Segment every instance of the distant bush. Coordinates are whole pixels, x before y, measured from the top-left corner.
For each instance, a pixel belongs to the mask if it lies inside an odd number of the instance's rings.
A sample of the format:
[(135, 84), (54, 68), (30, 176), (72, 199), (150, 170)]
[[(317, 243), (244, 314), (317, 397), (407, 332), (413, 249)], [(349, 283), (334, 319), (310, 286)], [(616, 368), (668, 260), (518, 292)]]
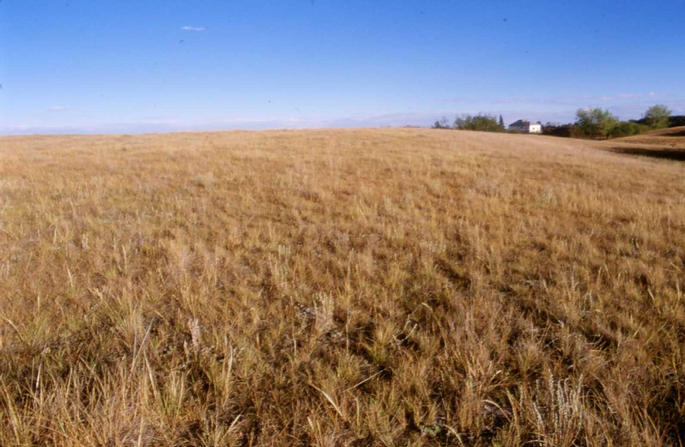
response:
[(563, 124), (547, 122), (542, 128), (543, 134), (548, 135), (562, 137), (578, 137), (580, 133), (577, 127), (573, 124)]
[(439, 129), (450, 129), (451, 127), (447, 118), (443, 117), (442, 119), (435, 121), (432, 127), (432, 128)]
[(609, 132), (609, 137), (614, 138), (624, 137), (629, 136), (636, 135), (645, 131), (649, 129), (649, 127), (645, 125), (632, 121), (620, 121), (613, 126)]
[(637, 120), (623, 121), (617, 121), (611, 114), (606, 121), (601, 121), (607, 118), (606, 115), (596, 113), (584, 122), (572, 124), (548, 123), (543, 126), (543, 134), (552, 136), (578, 138), (617, 138), (635, 135), (648, 131), (650, 127), (642, 122)]
[[(655, 118), (654, 113), (656, 111), (651, 109), (657, 106), (653, 106), (644, 114), (642, 118), (635, 120), (630, 120), (637, 123), (647, 126), (651, 127), (656, 124), (658, 126), (659, 124), (664, 127), (668, 127), (685, 126), (685, 115), (673, 115), (669, 116), (664, 120), (659, 123), (658, 121), (655, 124), (654, 118)], [(664, 106), (658, 106), (660, 107), (666, 107)], [(648, 113), (652, 110), (652, 113)]]
[(499, 132), (504, 131), (504, 126), (499, 123), (496, 117), (488, 115), (480, 114), (475, 116), (467, 115), (456, 119), (455, 124), (455, 128), (463, 130), (471, 130), (495, 132)]
[(669, 117), (669, 122), (668, 126), (671, 127), (681, 126), (685, 126), (685, 115), (675, 115)]
[(669, 108), (664, 105), (654, 105), (647, 110), (644, 115), (644, 119), (649, 126), (654, 129), (668, 127), (669, 123), (669, 119), (671, 112)]
[(579, 130), (582, 136), (593, 138), (606, 138), (610, 136), (611, 130), (615, 127), (619, 120), (607, 110), (604, 110), (600, 108), (591, 108), (589, 109), (578, 109), (577, 114), (577, 119), (575, 124)]

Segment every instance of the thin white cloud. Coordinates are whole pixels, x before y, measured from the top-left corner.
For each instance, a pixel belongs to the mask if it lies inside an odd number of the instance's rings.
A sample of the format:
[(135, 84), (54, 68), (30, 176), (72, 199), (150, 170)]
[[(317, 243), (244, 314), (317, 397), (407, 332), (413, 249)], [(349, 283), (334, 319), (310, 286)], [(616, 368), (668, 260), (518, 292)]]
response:
[(52, 105), (54, 106), (49, 106), (47, 110), (50, 111), (63, 111), (68, 109), (67, 107), (58, 105)]
[(185, 25), (187, 26), (183, 26), (179, 29), (186, 31), (193, 31), (200, 32), (205, 30), (207, 28), (200, 26), (195, 26)]

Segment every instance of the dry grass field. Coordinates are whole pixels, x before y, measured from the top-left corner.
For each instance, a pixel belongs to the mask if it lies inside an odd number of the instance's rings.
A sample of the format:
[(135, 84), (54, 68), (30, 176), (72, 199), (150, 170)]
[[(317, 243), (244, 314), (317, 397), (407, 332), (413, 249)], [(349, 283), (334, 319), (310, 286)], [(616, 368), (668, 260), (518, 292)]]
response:
[(685, 162), (615, 148), (655, 149), (638, 141), (592, 142), (548, 137), (418, 129), (340, 130), (192, 133), (128, 136), (46, 136), (0, 137), (0, 445), (118, 446), (429, 445), (682, 445), (685, 433)]
[(651, 131), (643, 134), (613, 140), (613, 142), (626, 142), (631, 143), (646, 144), (650, 146), (660, 146), (674, 148), (685, 149), (685, 126), (680, 127), (676, 127)]
[(685, 126), (653, 131), (643, 134), (613, 140), (605, 142), (614, 152), (670, 159), (674, 160), (685, 161)]

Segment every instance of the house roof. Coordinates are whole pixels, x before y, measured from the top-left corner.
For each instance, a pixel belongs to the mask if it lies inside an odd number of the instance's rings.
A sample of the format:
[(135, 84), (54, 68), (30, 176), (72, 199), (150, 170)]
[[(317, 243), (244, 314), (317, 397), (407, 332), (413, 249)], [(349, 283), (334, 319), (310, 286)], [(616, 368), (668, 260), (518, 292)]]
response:
[(534, 123), (529, 122), (531, 121), (523, 120), (520, 119), (510, 124), (509, 127), (528, 127), (532, 124), (541, 124), (539, 121)]

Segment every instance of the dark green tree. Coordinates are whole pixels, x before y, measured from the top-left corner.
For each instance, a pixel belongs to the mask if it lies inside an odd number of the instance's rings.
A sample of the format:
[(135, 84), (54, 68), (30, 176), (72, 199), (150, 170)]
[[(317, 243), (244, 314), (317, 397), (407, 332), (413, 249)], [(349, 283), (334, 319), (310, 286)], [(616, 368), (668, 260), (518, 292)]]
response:
[(610, 131), (610, 136), (613, 138), (629, 136), (639, 134), (647, 126), (639, 124), (635, 122), (625, 121), (621, 121), (616, 124)]
[(483, 114), (473, 116), (471, 115), (465, 115), (456, 119), (455, 124), (455, 128), (463, 130), (472, 130), (496, 132), (502, 131), (503, 127), (498, 122), (496, 117)]
[(668, 127), (669, 123), (669, 118), (671, 114), (671, 110), (664, 105), (654, 105), (647, 110), (644, 115), (646, 122), (650, 127), (655, 128), (661, 128)]
[(431, 127), (438, 129), (448, 129), (451, 127), (447, 118), (445, 117), (444, 117), (439, 120), (434, 122), (433, 126)]
[(499, 125), (503, 130), (504, 128), (504, 123), (502, 115), (500, 113), (499, 118)]
[(578, 109), (576, 114), (577, 116), (576, 125), (582, 135), (587, 137), (596, 138), (607, 138), (618, 122), (617, 118), (612, 115), (608, 110), (604, 110), (600, 108), (591, 108), (589, 109)]

